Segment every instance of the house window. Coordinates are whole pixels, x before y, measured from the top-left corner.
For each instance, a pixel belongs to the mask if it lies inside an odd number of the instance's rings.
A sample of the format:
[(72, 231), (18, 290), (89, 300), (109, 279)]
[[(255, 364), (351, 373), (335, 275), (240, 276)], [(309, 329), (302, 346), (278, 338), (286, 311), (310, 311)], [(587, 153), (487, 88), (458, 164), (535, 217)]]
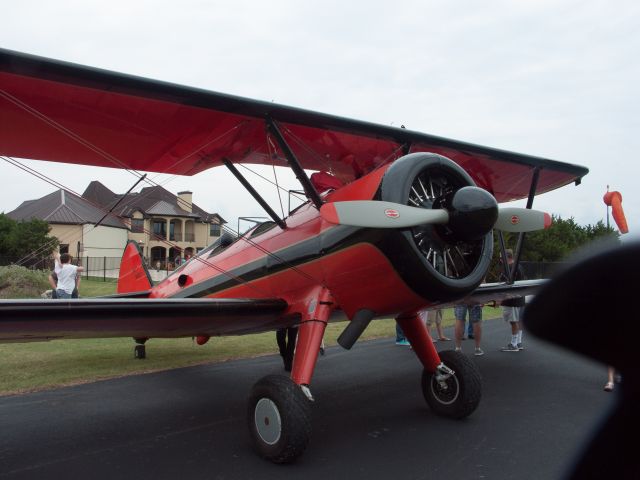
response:
[(218, 224), (210, 224), (210, 236), (220, 236), (221, 232), (221, 226)]
[(144, 219), (139, 219), (133, 218), (131, 222), (131, 232), (134, 233), (143, 233), (144, 231)]
[(162, 220), (154, 220), (152, 225), (153, 229), (153, 233), (155, 238), (158, 239), (166, 240), (166, 221)]

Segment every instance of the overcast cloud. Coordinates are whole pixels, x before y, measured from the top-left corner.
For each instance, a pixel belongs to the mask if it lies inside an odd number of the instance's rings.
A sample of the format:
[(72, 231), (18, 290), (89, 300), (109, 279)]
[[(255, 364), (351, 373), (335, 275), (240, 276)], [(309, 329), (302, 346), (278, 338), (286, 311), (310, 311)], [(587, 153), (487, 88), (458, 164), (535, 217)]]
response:
[[(537, 197), (534, 206), (584, 224), (606, 219), (602, 197), (608, 184), (623, 194), (623, 204), (632, 234), (639, 228), (640, 192), (638, 181), (640, 63), (640, 3), (629, 1), (436, 2), (432, 1), (347, 3), (330, 1), (126, 1), (97, 2), (85, 1), (50, 2), (24, 0), (3, 5), (3, 27), (0, 31), (0, 47), (117, 71), (384, 124), (403, 125), (414, 130), (587, 166), (591, 170), (579, 187), (571, 186)], [(156, 177), (172, 193), (187, 189), (194, 192), (194, 202), (208, 211), (220, 213), (235, 229), (237, 216), (264, 214), (226, 172), (213, 170), (194, 177)], [(80, 194), (91, 180), (98, 179), (115, 192), (125, 192), (136, 178), (123, 171), (28, 162), (34, 167)], [(4, 186), (0, 191), (0, 211), (11, 211), (25, 200), (39, 198), (55, 188), (4, 162), (0, 166)], [(291, 187), (297, 187), (289, 172), (281, 171), (279, 179)], [(275, 199), (274, 189), (266, 184), (265, 196)]]

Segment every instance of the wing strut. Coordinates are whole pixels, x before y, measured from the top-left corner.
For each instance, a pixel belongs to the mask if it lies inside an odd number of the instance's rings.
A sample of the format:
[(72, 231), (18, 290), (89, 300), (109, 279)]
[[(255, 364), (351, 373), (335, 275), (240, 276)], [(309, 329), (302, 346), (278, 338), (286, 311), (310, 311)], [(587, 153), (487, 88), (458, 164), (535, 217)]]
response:
[[(502, 231), (498, 231), (499, 235), (499, 243), (501, 251), (501, 256), (505, 275), (509, 284), (513, 284), (515, 280), (516, 271), (517, 272), (524, 241), (525, 232), (521, 232), (518, 237), (514, 259), (513, 267), (508, 266), (504, 237)], [(541, 167), (537, 166), (533, 170), (533, 172), (526, 208), (531, 209), (533, 204), (540, 174)]]
[(319, 194), (306, 174), (299, 161), (287, 143), (278, 127), (276, 123), (271, 117), (267, 117), (266, 121), (268, 129), (275, 137), (283, 152), (287, 161), (294, 172), (298, 180), (301, 184), (306, 194), (316, 207), (318, 210), (324, 204)]
[(231, 172), (262, 207), (265, 211), (282, 230), (286, 229), (286, 224), (275, 212), (246, 179), (236, 168), (231, 161), (222, 157), (221, 161)]

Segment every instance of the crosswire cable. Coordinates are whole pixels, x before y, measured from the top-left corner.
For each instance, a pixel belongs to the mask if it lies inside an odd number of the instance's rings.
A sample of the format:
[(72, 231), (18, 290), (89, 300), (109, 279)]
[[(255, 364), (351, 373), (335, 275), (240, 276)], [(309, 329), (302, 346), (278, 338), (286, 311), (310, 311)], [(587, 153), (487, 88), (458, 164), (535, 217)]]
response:
[[(1, 156), (5, 161), (18, 167), (44, 181), (78, 196), (73, 190), (67, 188), (62, 184), (50, 178), (34, 169), (24, 166), (16, 160), (9, 157)], [(266, 292), (238, 276), (233, 274), (226, 270), (205, 259), (195, 256), (194, 258), (217, 271), (240, 283), (245, 285), (264, 295)], [(30, 259), (36, 257), (32, 252), (25, 257), (19, 260), (16, 264), (21, 265)], [(181, 249), (179, 246), (163, 238), (161, 242), (173, 248)], [(87, 200), (88, 203), (101, 210), (104, 211), (104, 207), (95, 204)], [(144, 233), (149, 234), (149, 236), (155, 235), (148, 230), (144, 229)], [(113, 213), (111, 215), (123, 220), (125, 218)], [(78, 215), (82, 220), (89, 222)], [(42, 252), (46, 249), (41, 246)]]
[[(70, 130), (4, 90), (0, 88), (0, 95), (18, 107), (23, 109), (32, 115), (83, 145), (109, 161), (115, 164), (139, 178), (141, 178), (142, 174), (132, 169), (130, 169), (121, 161)], [(286, 264), (291, 268), (300, 274), (319, 283), (317, 279), (300, 270), (258, 244), (248, 239), (244, 240), (257, 248), (265, 254), (270, 255)], [(243, 125), (247, 121), (242, 121), (215, 139), (210, 141), (205, 145), (209, 145), (220, 138)], [(210, 263), (202, 259), (199, 259), (221, 273), (229, 273)], [(180, 247), (163, 239), (164, 243), (176, 248)], [(146, 183), (154, 184), (160, 186), (151, 179), (145, 179)], [(202, 150), (202, 145), (188, 156), (190, 156)], [(243, 280), (237, 277), (242, 283), (249, 285), (249, 282)], [(179, 203), (188, 204), (178, 197), (177, 197)], [(245, 167), (250, 171), (262, 178), (264, 177)], [(119, 219), (123, 220), (123, 216), (115, 215)], [(105, 209), (101, 206), (96, 206), (102, 210)], [(276, 184), (277, 189), (283, 188)], [(73, 193), (73, 191), (65, 188), (64, 189)], [(185, 156), (181, 161), (187, 160)], [(268, 182), (274, 184), (270, 180), (266, 179)]]
[[(229, 227), (222, 225), (223, 229), (235, 234), (244, 241), (260, 251), (288, 267), (302, 276), (317, 283), (322, 283), (322, 282), (291, 264), (277, 255), (255, 242), (246, 236), (242, 236)], [(18, 167), (42, 180), (56, 187), (68, 191), (76, 196), (81, 197), (78, 193), (58, 182), (32, 168), (26, 166), (11, 157), (1, 156), (5, 161)], [(209, 261), (195, 255), (194, 259), (203, 263), (213, 268), (220, 273), (224, 274), (241, 283), (251, 286), (258, 291), (261, 290), (252, 285), (247, 281), (234, 275)], [(16, 263), (19, 265), (26, 263), (29, 259), (33, 258), (38, 254), (37, 251), (31, 253)], [(163, 238), (161, 242), (173, 248), (182, 249), (177, 245)], [(91, 204), (100, 210), (105, 211), (105, 207), (86, 200)], [(121, 220), (125, 220), (125, 218), (113, 212), (109, 214)], [(144, 233), (154, 236), (154, 233), (144, 228)], [(45, 251), (46, 247), (42, 246), (40, 251)]]

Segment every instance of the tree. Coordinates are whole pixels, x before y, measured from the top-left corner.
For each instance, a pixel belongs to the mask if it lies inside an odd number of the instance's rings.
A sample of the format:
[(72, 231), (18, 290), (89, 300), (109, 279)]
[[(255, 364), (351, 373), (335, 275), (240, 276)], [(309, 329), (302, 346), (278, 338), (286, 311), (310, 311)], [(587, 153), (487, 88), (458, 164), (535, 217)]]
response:
[(59, 243), (58, 238), (49, 236), (50, 227), (46, 221), (37, 219), (32, 219), (29, 221), (15, 221), (2, 213), (0, 216), (0, 256), (11, 257), (16, 259), (25, 257), (32, 254), (37, 258), (49, 256), (58, 247)]
[[(564, 260), (572, 253), (589, 242), (607, 237), (613, 237), (618, 239), (619, 235), (613, 228), (607, 228), (600, 220), (594, 225), (579, 226), (572, 217), (565, 220), (558, 216), (552, 215), (552, 225), (546, 229), (527, 233), (525, 237), (524, 246), (521, 259), (526, 261), (541, 262), (556, 262)], [(513, 248), (517, 241), (518, 234), (505, 233), (505, 243)]]
[[(565, 260), (576, 250), (593, 241), (611, 237), (619, 242), (619, 233), (612, 228), (607, 228), (601, 220), (594, 225), (579, 226), (573, 218), (566, 219), (553, 215), (551, 226), (547, 229), (526, 233), (521, 256), (522, 261), (536, 262), (540, 263), (559, 262)], [(489, 280), (496, 281), (502, 269), (499, 262), (500, 252), (497, 233), (494, 237), (494, 260), (488, 276)], [(503, 233), (506, 246), (515, 250), (519, 234)]]
[(0, 256), (9, 256), (9, 252), (10, 248), (9, 239), (10, 234), (15, 227), (16, 223), (14, 220), (7, 216), (3, 212), (0, 215)]

